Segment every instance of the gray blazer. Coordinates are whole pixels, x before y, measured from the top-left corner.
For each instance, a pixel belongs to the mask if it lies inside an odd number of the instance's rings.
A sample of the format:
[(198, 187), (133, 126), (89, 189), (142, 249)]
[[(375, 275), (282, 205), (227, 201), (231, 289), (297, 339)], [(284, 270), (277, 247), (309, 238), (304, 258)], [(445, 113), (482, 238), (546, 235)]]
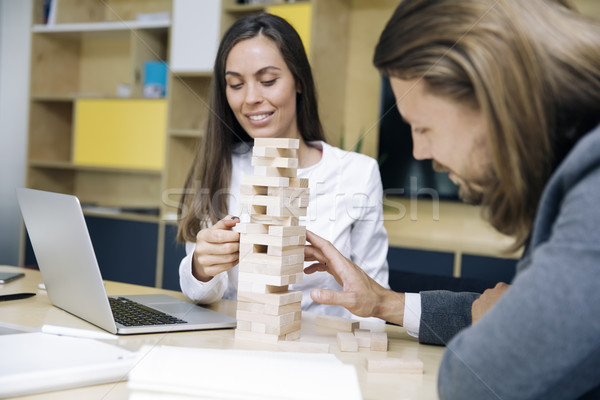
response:
[(542, 195), (527, 252), (518, 265), (518, 273), (510, 289), (478, 323), (471, 327), (470, 305), (478, 295), (470, 293), (422, 292), (422, 314), (419, 341), (442, 344), (448, 342), (439, 373), (439, 390), (441, 399), (553, 399), (598, 398), (600, 388), (600, 125), (579, 140), (551, 177)]

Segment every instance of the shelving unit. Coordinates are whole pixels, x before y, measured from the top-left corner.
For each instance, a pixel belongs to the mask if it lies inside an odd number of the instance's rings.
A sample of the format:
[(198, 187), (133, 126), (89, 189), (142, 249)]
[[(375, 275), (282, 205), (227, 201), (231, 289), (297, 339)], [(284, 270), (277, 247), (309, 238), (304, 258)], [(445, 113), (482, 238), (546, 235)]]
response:
[[(77, 159), (78, 128), (77, 123), (79, 106), (96, 104), (103, 106), (123, 101), (117, 94), (125, 87), (130, 94), (129, 99), (143, 99), (135, 105), (155, 110), (166, 107), (165, 99), (146, 99), (142, 97), (144, 62), (149, 61), (167, 61), (169, 50), (170, 19), (165, 18), (155, 21), (137, 21), (136, 16), (140, 13), (171, 13), (172, 0), (135, 1), (131, 0), (56, 0), (56, 24), (45, 24), (43, 13), (44, 0), (34, 0), (34, 25), (32, 29), (32, 42), (29, 133), (27, 161), (27, 187), (76, 195), (81, 200), (104, 278), (135, 283), (143, 282), (160, 285), (162, 263), (156, 262), (164, 244), (159, 243), (161, 198), (165, 169), (160, 162), (165, 154), (166, 122), (155, 128), (159, 130), (156, 145), (160, 148), (157, 162), (148, 167), (143, 161), (139, 167), (121, 166), (101, 161), (90, 162)], [(126, 237), (129, 241), (123, 245), (130, 249), (139, 249), (139, 264), (131, 264), (132, 257), (123, 256), (116, 264), (110, 254), (112, 250), (105, 245), (113, 239), (112, 235)], [(25, 256), (25, 263), (32, 263), (31, 256)], [(150, 235), (140, 233), (149, 229)]]

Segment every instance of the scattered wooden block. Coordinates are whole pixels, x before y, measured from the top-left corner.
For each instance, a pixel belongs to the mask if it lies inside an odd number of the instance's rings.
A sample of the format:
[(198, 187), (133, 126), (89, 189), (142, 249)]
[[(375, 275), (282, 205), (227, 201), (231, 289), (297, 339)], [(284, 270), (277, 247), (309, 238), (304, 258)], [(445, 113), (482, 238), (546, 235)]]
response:
[(267, 147), (281, 149), (299, 149), (299, 139), (285, 138), (254, 138), (254, 147)]
[(340, 351), (347, 352), (357, 352), (359, 347), (357, 338), (350, 332), (338, 332), (336, 337), (338, 346)]
[(366, 348), (370, 348), (371, 346), (371, 331), (368, 329), (358, 329), (354, 331), (355, 338), (356, 337), (357, 338), (359, 347)]
[(323, 315), (320, 314), (316, 316), (316, 325), (318, 326), (336, 329), (337, 330), (347, 332), (352, 332), (359, 328), (360, 322), (352, 319), (335, 316)]
[(366, 359), (366, 371), (373, 373), (393, 373), (416, 374), (423, 374), (423, 362), (419, 359), (391, 358), (373, 358), (371, 357)]
[(288, 352), (311, 353), (330, 353), (330, 345), (327, 343), (317, 343), (294, 341), (280, 341), (277, 346), (279, 351)]
[(386, 333), (384, 332), (373, 332), (371, 335), (371, 350), (374, 351), (388, 351), (388, 338)]

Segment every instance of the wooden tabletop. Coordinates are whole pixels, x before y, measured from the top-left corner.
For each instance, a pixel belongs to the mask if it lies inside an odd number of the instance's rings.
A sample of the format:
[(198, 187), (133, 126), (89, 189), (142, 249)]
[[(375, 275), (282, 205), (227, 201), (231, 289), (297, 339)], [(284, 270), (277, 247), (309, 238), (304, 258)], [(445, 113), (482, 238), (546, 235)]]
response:
[[(361, 349), (355, 353), (339, 351), (336, 342), (336, 330), (315, 326), (315, 314), (303, 311), (302, 320), (301, 341), (308, 342), (330, 343), (330, 352), (336, 355), (341, 361), (355, 365), (364, 399), (437, 399), (437, 372), (444, 348), (437, 346), (420, 345), (415, 338), (409, 336), (404, 328), (392, 325), (375, 324), (368, 322), (361, 322), (361, 327), (376, 330), (386, 330), (389, 340), (389, 352), (372, 352), (367, 349)], [(37, 288), (42, 281), (39, 271), (6, 266), (0, 266), (0, 271), (18, 271), (26, 273), (26, 277), (0, 286), (0, 295), (23, 292), (35, 292), (36, 296), (26, 299), (10, 301), (0, 303), (0, 323), (14, 324), (31, 328), (38, 328), (45, 324), (61, 325), (78, 328), (101, 331), (100, 329), (58, 308), (51, 305), (45, 291)], [(201, 331), (120, 336), (116, 344), (132, 349), (138, 349), (143, 345), (163, 345), (223, 349), (240, 349), (277, 351), (276, 345), (239, 341), (235, 341), (233, 328)], [(98, 399), (109, 400), (128, 399), (129, 393), (125, 382), (120, 382), (59, 391), (23, 397), (19, 399), (54, 399), (58, 400), (79, 399), (93, 400)], [(366, 357), (417, 357), (424, 362), (424, 375), (380, 373), (367, 373), (365, 367)], [(161, 293), (184, 299), (180, 292), (115, 282), (106, 281), (106, 290), (109, 295), (123, 295)], [(224, 300), (209, 308), (234, 316), (236, 308), (235, 301)]]

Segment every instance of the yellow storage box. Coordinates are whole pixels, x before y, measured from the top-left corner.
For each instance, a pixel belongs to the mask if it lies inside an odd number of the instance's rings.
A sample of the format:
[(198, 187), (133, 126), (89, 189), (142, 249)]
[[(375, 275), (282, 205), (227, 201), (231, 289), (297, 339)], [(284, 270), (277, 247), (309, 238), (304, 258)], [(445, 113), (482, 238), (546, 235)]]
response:
[(74, 163), (78, 165), (90, 166), (160, 170), (164, 168), (166, 127), (166, 101), (162, 99), (80, 99), (76, 101), (75, 118), (74, 153)]

